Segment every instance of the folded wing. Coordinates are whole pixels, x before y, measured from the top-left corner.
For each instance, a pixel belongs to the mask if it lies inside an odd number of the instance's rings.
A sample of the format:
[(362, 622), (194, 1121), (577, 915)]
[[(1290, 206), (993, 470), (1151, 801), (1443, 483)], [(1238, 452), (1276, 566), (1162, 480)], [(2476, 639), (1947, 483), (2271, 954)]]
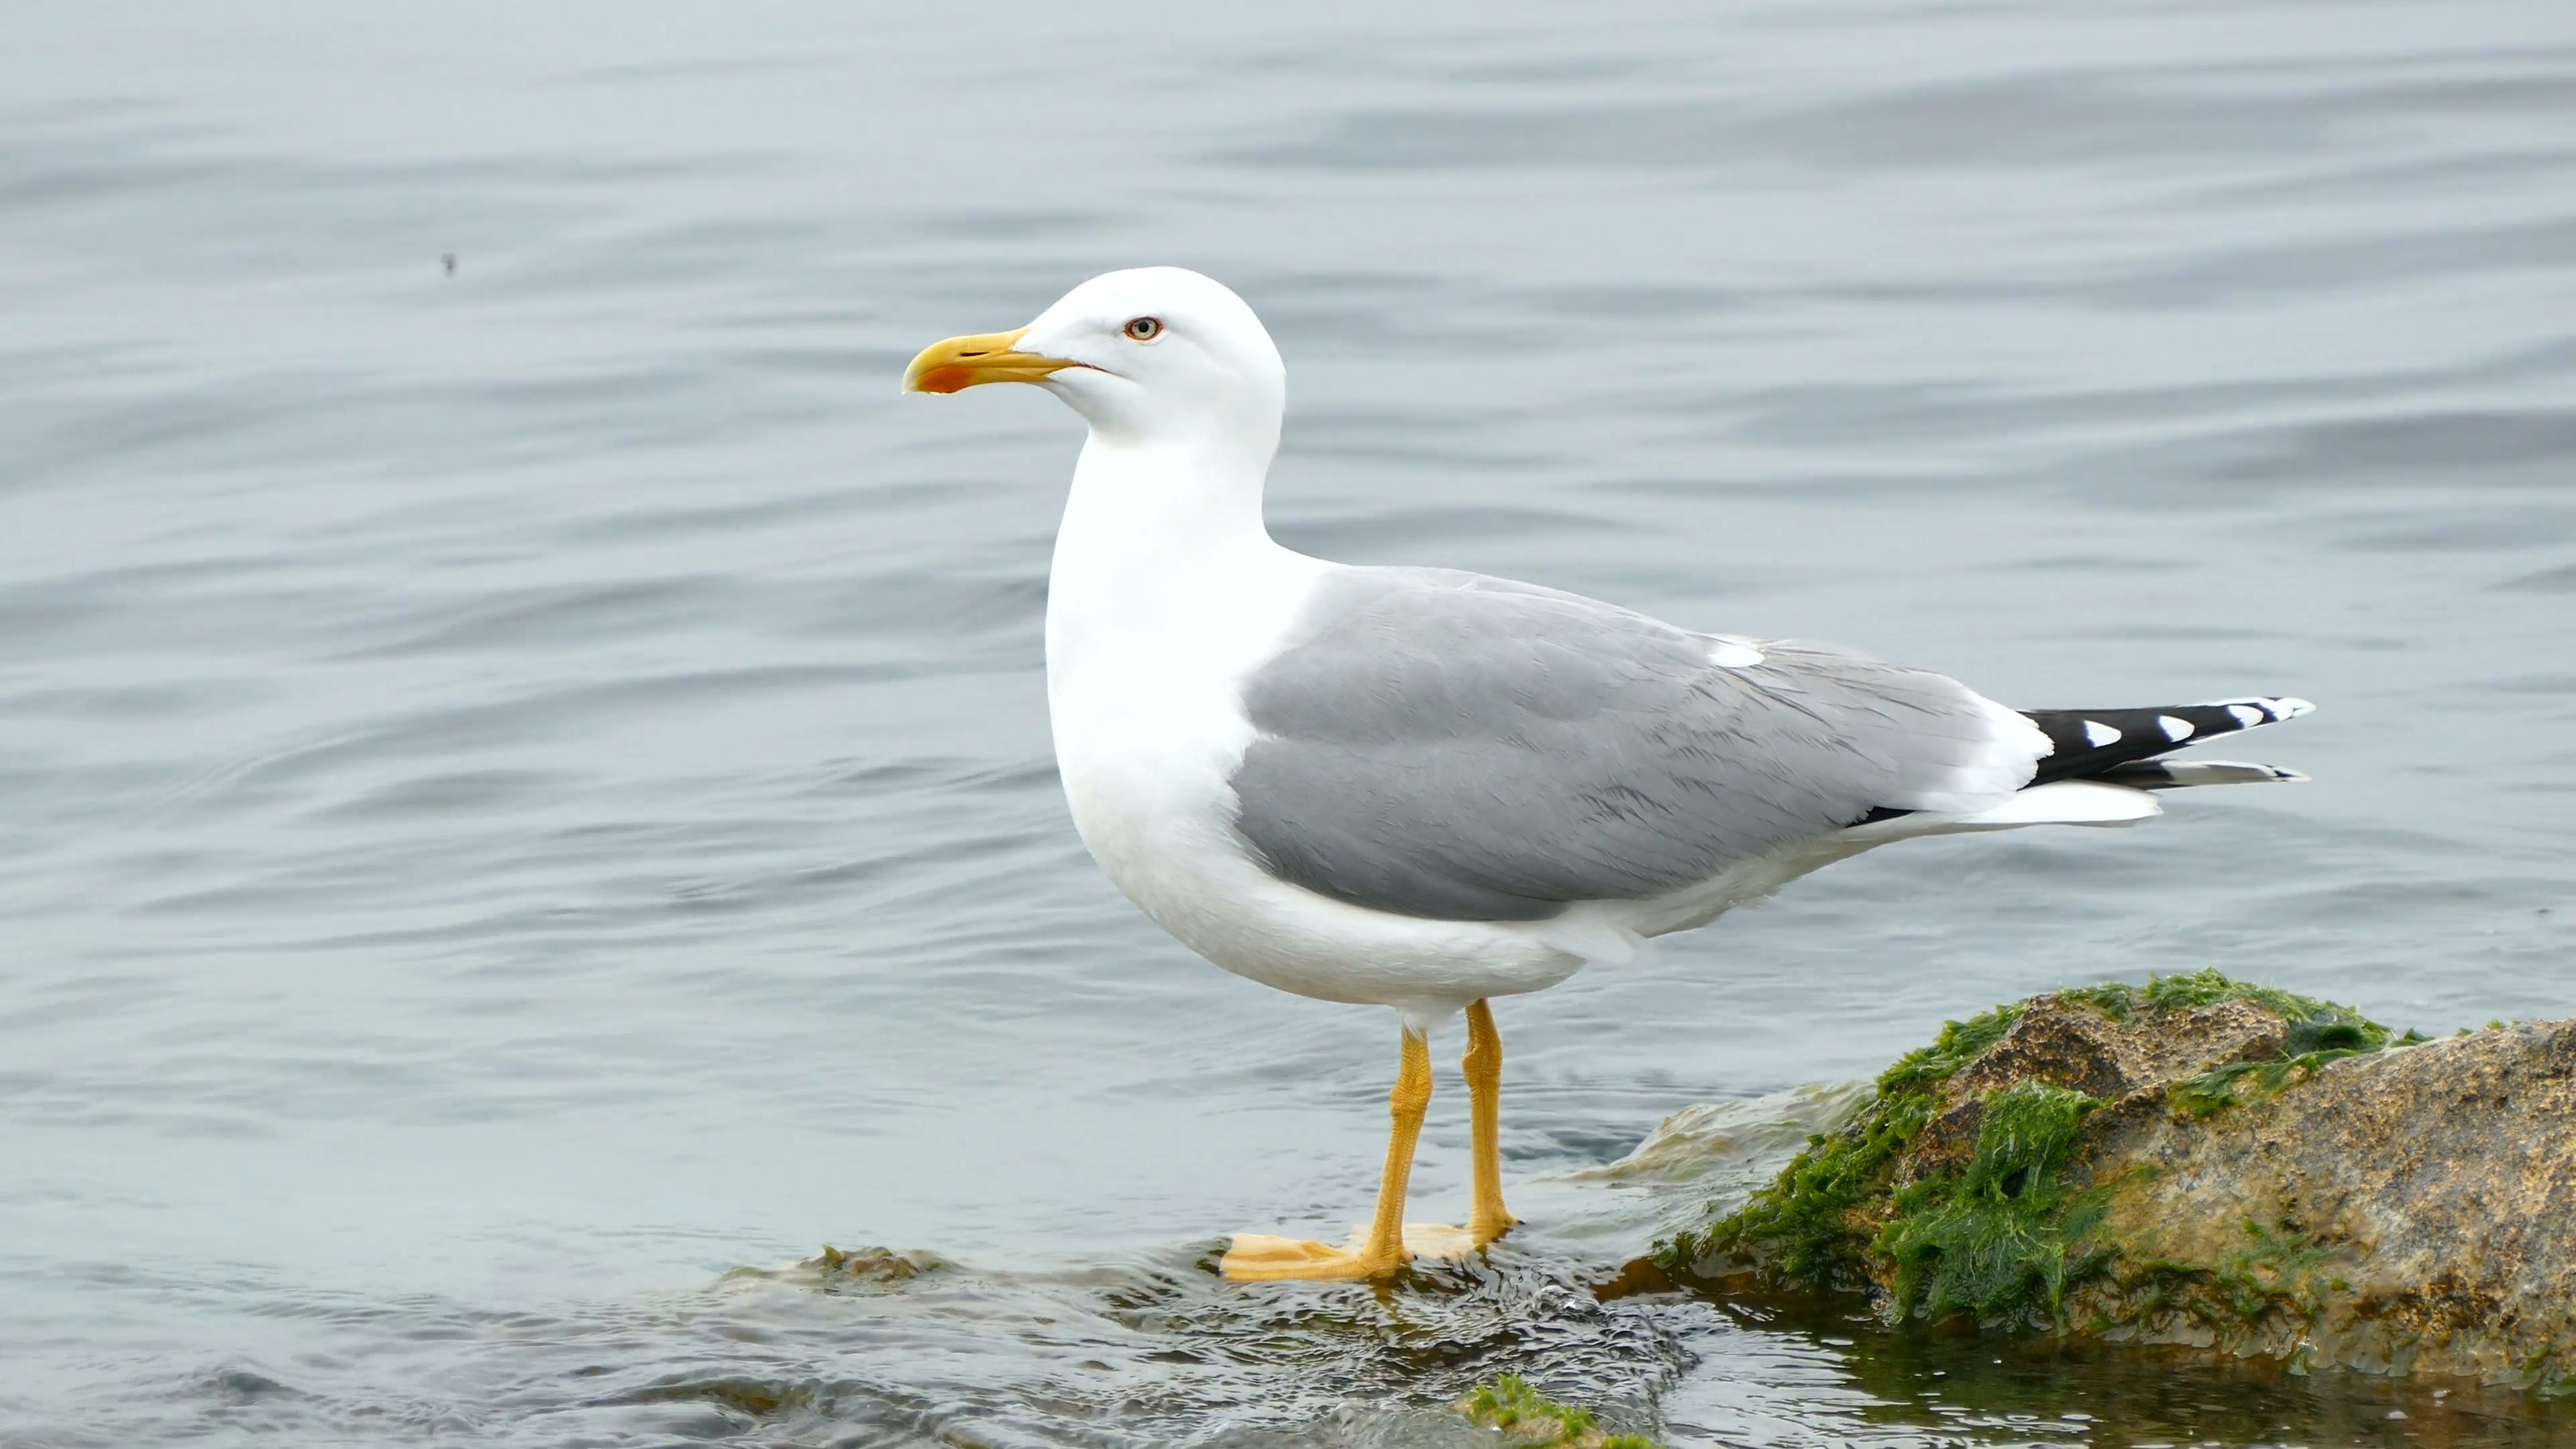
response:
[(1351, 569), (1336, 572), (1314, 596), (1288, 646), (1244, 683), (1244, 708), (1257, 733), (1233, 779), (1239, 833), (1272, 874), (1338, 900), (1421, 918), (1539, 921), (1581, 901), (1644, 899), (1706, 881), (1740, 860), (1892, 811), (1971, 812), (1995, 806), (2029, 783), (2051, 742), (2033, 722), (1947, 678), (1816, 645), (1710, 638), (1583, 597), (1466, 573), (1420, 569)]

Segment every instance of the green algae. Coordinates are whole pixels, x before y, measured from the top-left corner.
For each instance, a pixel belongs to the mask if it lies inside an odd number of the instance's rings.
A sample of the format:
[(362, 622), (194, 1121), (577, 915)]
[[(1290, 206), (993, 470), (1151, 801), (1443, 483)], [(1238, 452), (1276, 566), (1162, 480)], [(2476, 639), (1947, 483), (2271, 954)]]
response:
[(1933, 1044), (1907, 1053), (1878, 1077), (1876, 1085), (1883, 1098), (1928, 1088), (1948, 1078), (1993, 1047), (2026, 1012), (2028, 1002), (2001, 1005), (1964, 1021), (1947, 1021)]
[(2087, 1005), (2118, 1022), (2140, 1013), (2196, 1010), (2237, 1000), (2253, 1003), (2288, 1023), (2313, 1019), (2341, 1021), (2377, 1034), (2383, 1043), (2387, 1032), (2347, 1007), (2260, 984), (2233, 980), (2213, 967), (2192, 973), (2169, 976), (2151, 975), (2146, 986), (2115, 982), (2057, 992), (2057, 999)]
[(2228, 1063), (2174, 1085), (2168, 1093), (2176, 1105), (2197, 1118), (2207, 1118), (2306, 1080), (2334, 1061), (2426, 1041), (2419, 1032), (2395, 1033), (2348, 1007), (2272, 988), (2231, 981), (2210, 968), (2188, 976), (2153, 979), (2144, 991), (2115, 984), (2065, 994), (2122, 1021), (2129, 1011), (2187, 1009), (2237, 1000), (2253, 1002), (2281, 1018), (2286, 1026), (2282, 1054), (2278, 1059)]
[(1779, 1275), (1821, 1287), (1862, 1288), (1868, 1284), (1867, 1237), (1853, 1232), (1852, 1215), (1883, 1189), (1890, 1166), (1920, 1135), (1936, 1107), (1932, 1089), (1992, 1047), (2024, 1013), (2022, 1003), (2003, 1005), (1964, 1021), (1947, 1021), (1935, 1043), (1907, 1054), (1877, 1078), (1877, 1095), (1841, 1133), (1810, 1136), (1809, 1144), (1772, 1185), (1757, 1192), (1743, 1208), (1701, 1233), (1684, 1232), (1655, 1246), (1651, 1259), (1668, 1272), (1689, 1272), (1692, 1264), (1712, 1256), (1768, 1263)]
[(1875, 1101), (1842, 1133), (1815, 1136), (1778, 1179), (1735, 1213), (1699, 1233), (1685, 1231), (1656, 1246), (1651, 1257), (1665, 1271), (1688, 1273), (1694, 1264), (1713, 1255), (1767, 1263), (1781, 1276), (1828, 1288), (1859, 1288), (1867, 1285), (1866, 1240), (1854, 1233), (1850, 1219), (1883, 1188), (1892, 1161), (1910, 1146), (1928, 1122), (1934, 1103), (1928, 1092), (1914, 1092)]
[(2211, 1284), (2240, 1319), (2253, 1320), (2276, 1307), (2287, 1306), (2309, 1315), (2321, 1308), (2328, 1290), (2343, 1286), (2325, 1272), (2335, 1253), (2304, 1230), (2285, 1222), (2269, 1229), (2248, 1216), (2241, 1222), (2249, 1241), (2242, 1251), (2222, 1256), (2210, 1269)]
[(2286, 1032), (2284, 1057), (2288, 1063), (2317, 1056), (2325, 1060), (2420, 1043), (2426, 1039), (2412, 1029), (2400, 1035), (2343, 1005), (2259, 984), (2233, 980), (2211, 967), (2198, 972), (2173, 976), (2151, 976), (2146, 987), (2113, 982), (2060, 992), (2055, 999), (2086, 1005), (2115, 1021), (2126, 1021), (2137, 1014), (2195, 1010), (2236, 1001), (2252, 1003), (2284, 1021)]
[(1589, 1410), (1548, 1399), (1518, 1375), (1503, 1375), (1492, 1383), (1476, 1387), (1457, 1407), (1471, 1422), (1504, 1432), (1514, 1443), (1548, 1449), (1663, 1449), (1644, 1435), (1607, 1435)]
[(2044, 1321), (2054, 1321), (2062, 1310), (2067, 1288), (2101, 1266), (2109, 1254), (2090, 1240), (2103, 1218), (2102, 1193), (2077, 1194), (2062, 1178), (2071, 1147), (2085, 1116), (2102, 1104), (2087, 1094), (2027, 1080), (1987, 1098), (1974, 1154), (1963, 1172), (1938, 1172), (1898, 1191), (1895, 1214), (1870, 1245), (1896, 1264), (1890, 1313), (1896, 1318), (1970, 1312), (1982, 1322), (2014, 1320), (2044, 1310)]
[(2275, 1060), (2232, 1062), (2173, 1085), (2168, 1092), (2175, 1105), (2196, 1118), (2205, 1119), (2310, 1078), (2332, 1061), (2364, 1054), (2360, 1049), (2343, 1048), (2313, 1051)]
[(2241, 1221), (2246, 1240), (2242, 1248), (2215, 1253), (2207, 1263), (2141, 1256), (2119, 1263), (2102, 1284), (2104, 1304), (2117, 1306), (2126, 1319), (2172, 1313), (2210, 1325), (2252, 1325), (2279, 1311), (2302, 1319), (2316, 1314), (2331, 1293), (2349, 1287), (2330, 1273), (2334, 1250), (2287, 1221), (2268, 1228), (2249, 1217)]

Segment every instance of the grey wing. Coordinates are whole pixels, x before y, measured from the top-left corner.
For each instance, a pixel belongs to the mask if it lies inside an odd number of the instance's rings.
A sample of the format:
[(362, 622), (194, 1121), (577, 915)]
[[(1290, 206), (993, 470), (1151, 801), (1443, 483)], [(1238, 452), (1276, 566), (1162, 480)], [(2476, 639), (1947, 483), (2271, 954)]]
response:
[(1648, 898), (1707, 880), (1738, 860), (1851, 825), (1877, 810), (1972, 810), (2025, 786), (2048, 742), (2026, 719), (1944, 677), (1814, 645), (1761, 642), (1759, 663), (1718, 664), (1751, 652), (1582, 597), (1463, 573), (1418, 569), (1347, 569), (1332, 575), (1310, 603), (1288, 646), (1245, 683), (1245, 708), (1256, 733), (1234, 778), (1238, 832), (1270, 873), (1335, 899), (1410, 916), (1454, 920), (1545, 920), (1578, 901)]

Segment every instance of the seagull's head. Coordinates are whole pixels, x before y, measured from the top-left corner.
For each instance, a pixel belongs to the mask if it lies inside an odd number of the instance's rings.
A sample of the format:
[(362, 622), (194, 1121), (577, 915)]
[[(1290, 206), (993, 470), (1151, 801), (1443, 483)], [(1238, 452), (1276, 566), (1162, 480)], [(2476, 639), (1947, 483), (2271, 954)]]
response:
[(1226, 437), (1259, 439), (1264, 452), (1275, 443), (1285, 400), (1284, 362), (1267, 332), (1249, 306), (1228, 287), (1186, 268), (1156, 267), (1107, 273), (1083, 283), (1017, 331), (950, 338), (925, 349), (913, 359), (904, 376), (905, 391), (952, 393), (987, 382), (1027, 382), (1043, 387), (1074, 407), (1102, 437), (1127, 444), (1188, 443)]

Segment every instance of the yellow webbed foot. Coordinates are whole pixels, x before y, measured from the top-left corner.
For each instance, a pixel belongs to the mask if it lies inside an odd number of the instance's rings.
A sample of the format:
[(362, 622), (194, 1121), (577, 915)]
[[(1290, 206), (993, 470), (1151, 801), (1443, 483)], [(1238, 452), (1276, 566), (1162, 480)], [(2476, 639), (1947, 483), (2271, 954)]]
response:
[(1404, 1224), (1401, 1245), (1372, 1253), (1361, 1230), (1344, 1247), (1262, 1233), (1236, 1233), (1219, 1264), (1224, 1277), (1237, 1281), (1378, 1281), (1396, 1276), (1416, 1257), (1458, 1261), (1482, 1246), (1470, 1231), (1444, 1224)]
[(1488, 1239), (1481, 1239), (1470, 1229), (1444, 1224), (1406, 1223), (1403, 1228), (1405, 1246), (1416, 1257), (1455, 1262), (1467, 1258), (1483, 1247)]
[(1363, 1250), (1268, 1234), (1236, 1233), (1219, 1266), (1224, 1277), (1237, 1281), (1366, 1281), (1391, 1277), (1405, 1266), (1407, 1255), (1369, 1255)]

